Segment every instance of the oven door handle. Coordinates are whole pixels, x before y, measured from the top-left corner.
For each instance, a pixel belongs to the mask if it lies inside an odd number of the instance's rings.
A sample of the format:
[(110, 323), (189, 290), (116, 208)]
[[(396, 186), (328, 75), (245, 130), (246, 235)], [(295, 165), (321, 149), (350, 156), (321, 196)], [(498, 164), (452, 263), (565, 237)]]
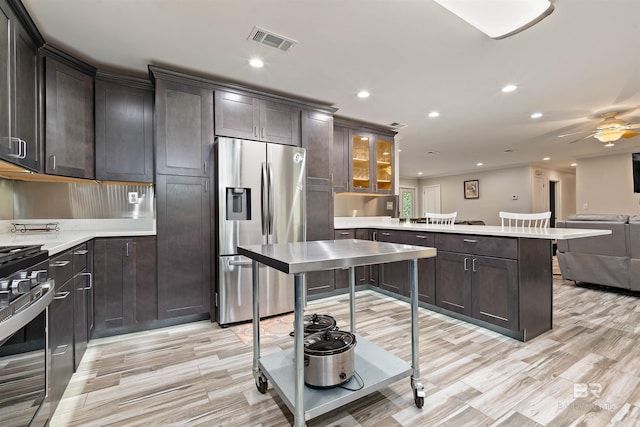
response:
[(0, 343), (2, 343), (16, 332), (29, 323), (48, 307), (53, 299), (55, 291), (55, 284), (54, 280), (50, 280), (42, 287), (47, 289), (47, 292), (34, 303), (19, 311), (4, 321), (0, 322)]

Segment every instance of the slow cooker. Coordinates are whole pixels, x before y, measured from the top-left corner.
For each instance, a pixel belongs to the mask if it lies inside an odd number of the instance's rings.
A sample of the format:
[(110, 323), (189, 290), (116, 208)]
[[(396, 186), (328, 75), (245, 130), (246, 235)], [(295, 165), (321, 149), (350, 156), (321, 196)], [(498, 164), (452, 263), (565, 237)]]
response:
[(337, 330), (329, 330), (308, 335), (304, 339), (304, 381), (309, 386), (322, 388), (338, 386), (350, 380), (354, 373), (355, 367), (355, 352), (356, 340), (355, 335), (349, 332)]

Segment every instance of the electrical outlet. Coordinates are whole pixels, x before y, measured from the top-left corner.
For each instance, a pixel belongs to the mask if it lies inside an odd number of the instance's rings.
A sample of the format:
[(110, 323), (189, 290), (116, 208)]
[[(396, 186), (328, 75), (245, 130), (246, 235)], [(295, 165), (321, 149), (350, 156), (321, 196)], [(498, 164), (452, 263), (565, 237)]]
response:
[(140, 203), (140, 199), (138, 193), (139, 192), (128, 192), (128, 200), (130, 204), (138, 204)]
[(588, 203), (583, 203), (583, 207), (582, 205), (583, 210), (588, 210), (589, 206)]

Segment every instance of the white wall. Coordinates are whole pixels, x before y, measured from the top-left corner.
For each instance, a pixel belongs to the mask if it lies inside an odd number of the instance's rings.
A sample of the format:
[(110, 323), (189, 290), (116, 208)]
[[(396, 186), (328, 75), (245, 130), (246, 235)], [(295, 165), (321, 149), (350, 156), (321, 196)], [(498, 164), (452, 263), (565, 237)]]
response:
[[(531, 170), (529, 166), (518, 167), (480, 172), (475, 173), (424, 179), (420, 180), (419, 199), (422, 204), (422, 186), (439, 184), (441, 188), (441, 213), (458, 211), (457, 219), (482, 220), (488, 225), (500, 225), (498, 214), (500, 210), (515, 212), (530, 212)], [(475, 180), (479, 180), (479, 199), (464, 199), (463, 184), (465, 180)], [(512, 195), (518, 195), (518, 200), (512, 200)]]
[(576, 213), (583, 213), (624, 214), (635, 215), (640, 214), (640, 194), (633, 193), (633, 179), (631, 153), (593, 158), (581, 159), (577, 160), (576, 185)]
[[(533, 178), (536, 174), (544, 180), (546, 209), (548, 206), (548, 187), (549, 181), (557, 181), (557, 196), (558, 204), (556, 214), (557, 219), (563, 219), (576, 212), (576, 175), (572, 173), (525, 166), (441, 177), (423, 179), (419, 181), (418, 202), (422, 207), (422, 186), (439, 184), (441, 188), (441, 212), (449, 212), (458, 211), (458, 219), (474, 219), (483, 220), (488, 225), (499, 225), (498, 211), (506, 211), (527, 213), (532, 211), (532, 194)], [(479, 199), (464, 199), (463, 182), (472, 179), (479, 179)], [(517, 200), (513, 200), (512, 195), (518, 195)]]

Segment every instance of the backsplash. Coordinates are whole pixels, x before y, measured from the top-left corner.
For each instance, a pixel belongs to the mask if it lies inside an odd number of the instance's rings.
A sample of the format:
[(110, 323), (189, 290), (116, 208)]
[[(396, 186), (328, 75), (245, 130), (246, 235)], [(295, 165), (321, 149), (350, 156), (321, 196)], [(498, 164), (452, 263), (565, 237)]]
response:
[[(16, 181), (0, 179), (0, 220), (25, 219), (45, 219), (49, 218), (72, 219), (125, 218), (155, 218), (153, 186), (139, 185), (84, 183), (60, 183)], [(130, 192), (137, 192), (138, 203), (129, 203), (129, 196)]]
[(375, 216), (383, 216), (398, 217), (398, 196), (393, 195), (383, 196), (348, 193), (336, 193), (334, 200), (334, 217), (352, 217)]

